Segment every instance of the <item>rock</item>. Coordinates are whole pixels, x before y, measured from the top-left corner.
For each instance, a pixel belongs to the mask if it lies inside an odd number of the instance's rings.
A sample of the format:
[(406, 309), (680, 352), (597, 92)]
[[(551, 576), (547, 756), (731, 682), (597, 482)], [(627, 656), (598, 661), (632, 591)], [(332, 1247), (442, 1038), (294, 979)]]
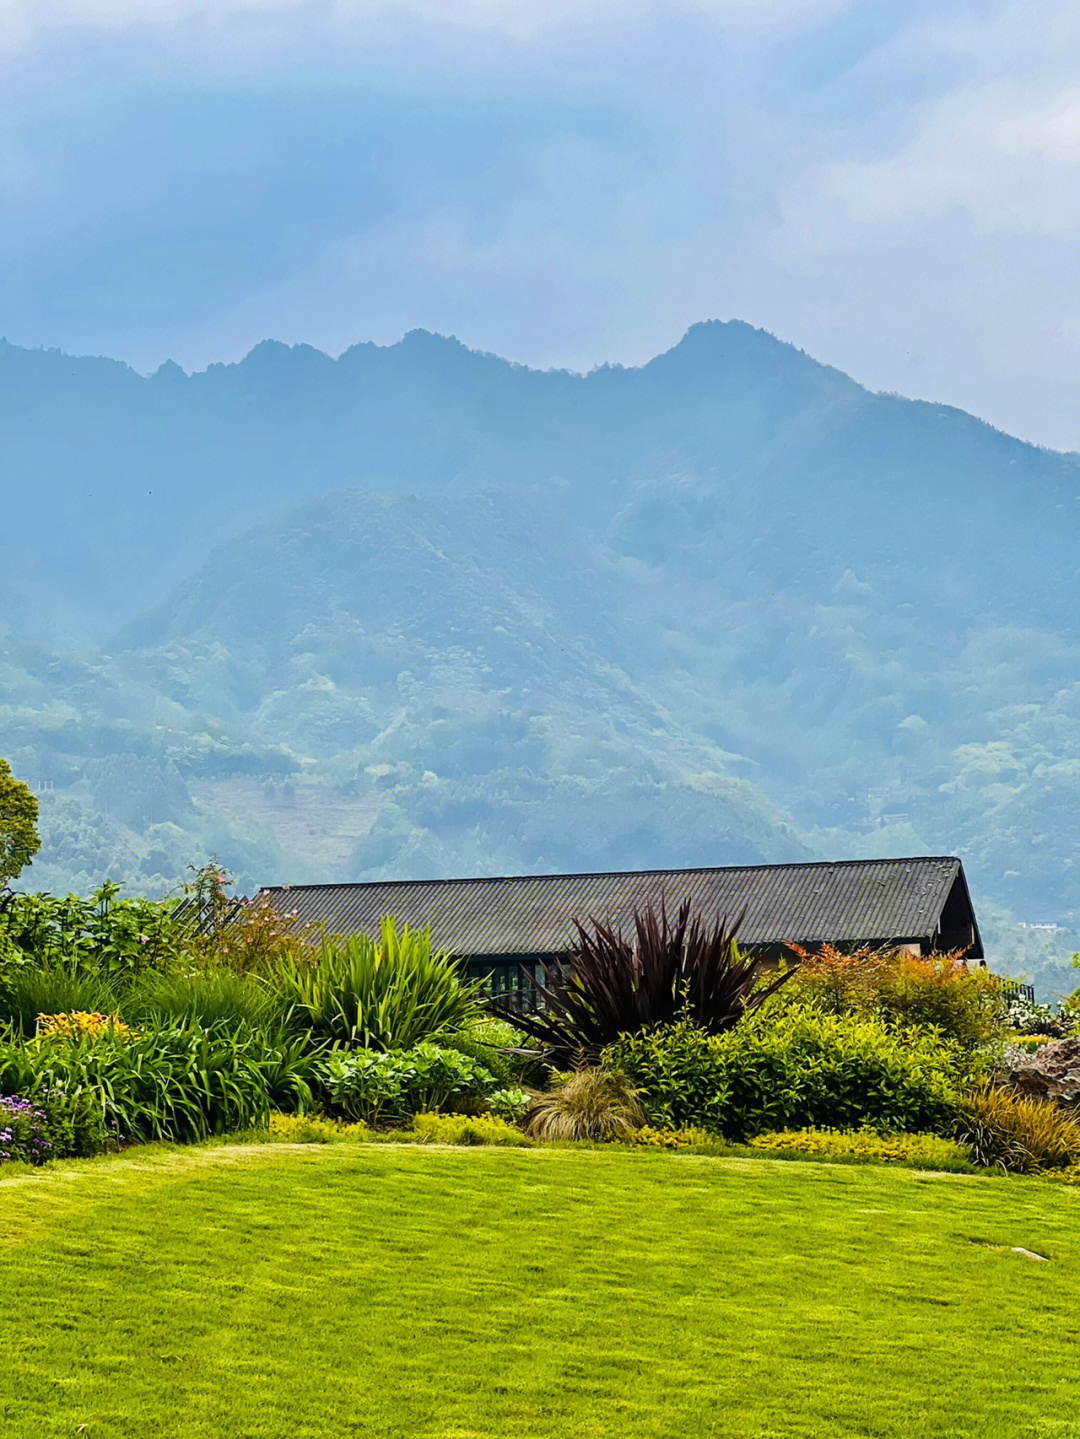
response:
[(1028, 1096), (1053, 1100), (1064, 1108), (1080, 1111), (1080, 1036), (1047, 1043), (1030, 1061), (1011, 1070), (1010, 1082), (1016, 1090)]

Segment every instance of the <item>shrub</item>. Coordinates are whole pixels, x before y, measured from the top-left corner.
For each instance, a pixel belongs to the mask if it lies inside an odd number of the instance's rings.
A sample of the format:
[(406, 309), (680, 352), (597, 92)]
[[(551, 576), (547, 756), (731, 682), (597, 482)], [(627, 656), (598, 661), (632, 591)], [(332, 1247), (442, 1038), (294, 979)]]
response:
[[(88, 900), (72, 895), (60, 898), (45, 894), (20, 893), (7, 896), (0, 912), (0, 926), (7, 940), (7, 973), (21, 965), (50, 969), (64, 968), (70, 973), (92, 973), (103, 977), (117, 993), (130, 977), (151, 968), (165, 967), (182, 948), (183, 932), (173, 913), (174, 905), (141, 899), (118, 900), (119, 885), (107, 881)], [(102, 1007), (94, 1004), (61, 1004), (53, 1009)]]
[(270, 1115), (267, 1128), (269, 1142), (312, 1144), (324, 1144), (345, 1141), (363, 1141), (370, 1133), (367, 1126), (361, 1123), (347, 1124), (321, 1114), (293, 1114), (275, 1113)]
[(287, 958), (303, 966), (314, 961), (314, 946), (321, 932), (313, 925), (300, 925), (296, 911), (282, 914), (274, 910), (267, 896), (237, 900), (225, 893), (234, 881), (218, 864), (212, 863), (195, 870), (193, 880), (184, 886), (187, 903), (182, 911), (185, 950), (201, 969), (224, 969), (239, 974), (271, 973)]
[(1080, 1125), (1049, 1101), (1022, 1097), (1001, 1088), (982, 1086), (963, 1096), (956, 1124), (956, 1136), (967, 1146), (978, 1164), (1020, 1174), (1036, 1173), (1044, 1169), (1062, 1168), (1080, 1160)]
[(279, 972), (280, 991), (297, 1018), (315, 1034), (338, 1043), (378, 1050), (402, 1050), (466, 1027), (482, 1013), (476, 998), (480, 985), (462, 982), (456, 962), (447, 954), (431, 951), (430, 932), (419, 932), (404, 926), (399, 937), (393, 918), (384, 919), (379, 942), (361, 934), (336, 942), (323, 938), (314, 966), (286, 959)]
[(879, 1162), (899, 1162), (922, 1168), (947, 1169), (970, 1168), (972, 1155), (962, 1144), (935, 1134), (883, 1134), (872, 1129), (842, 1131), (812, 1128), (760, 1134), (749, 1141), (752, 1148), (768, 1152), (792, 1153), (830, 1159), (861, 1160)]
[(510, 1147), (521, 1147), (529, 1145), (531, 1141), (518, 1128), (491, 1114), (472, 1116), (423, 1112), (413, 1116), (412, 1129), (422, 1142), (464, 1146), (491, 1145)]
[(330, 1055), (321, 1070), (323, 1088), (329, 1105), (352, 1119), (371, 1124), (402, 1121), (419, 1112), (449, 1108), (480, 1107), (486, 1097), (499, 1091), (496, 1080), (482, 1064), (459, 1052), (423, 1042), (406, 1051), (361, 1050)]
[(190, 1140), (241, 1129), (263, 1120), (273, 1108), (303, 1107), (311, 1102), (311, 1076), (319, 1056), (307, 1053), (302, 1044), (282, 1034), (277, 1036), (249, 1027), (207, 1026), (191, 1021), (170, 1028), (150, 1030), (125, 1043), (106, 1033), (95, 1039), (79, 1038), (63, 1044), (0, 1043), (0, 1091), (15, 1091), (34, 1100), (39, 1094), (92, 1097), (110, 1133), (136, 1140)]
[(1008, 1029), (1027, 1035), (1055, 1039), (1066, 1037), (1077, 1031), (1079, 1017), (1068, 1001), (1056, 1009), (1052, 1005), (1030, 1000), (1018, 986), (1005, 982), (1002, 987), (1004, 1021)]
[(684, 901), (672, 926), (662, 904), (658, 915), (652, 905), (634, 913), (635, 938), (631, 941), (593, 918), (588, 929), (576, 922), (577, 937), (565, 964), (545, 969), (546, 984), (537, 987), (544, 1007), (535, 1013), (514, 1016), (514, 1023), (541, 1046), (554, 1065), (579, 1064), (583, 1058), (595, 1064), (604, 1048), (620, 1036), (687, 1016), (708, 1033), (724, 1032), (790, 978), (782, 972), (763, 985), (759, 963), (740, 955), (734, 940), (739, 921), (729, 927), (725, 918), (709, 929), (699, 917), (690, 918), (690, 900)]
[(891, 1132), (948, 1132), (955, 1114), (957, 1057), (932, 1034), (890, 1031), (880, 1019), (825, 1014), (813, 1009), (793, 1006), (750, 1018), (730, 1033), (711, 1037), (686, 1020), (622, 1040), (606, 1052), (607, 1063), (622, 1068), (639, 1090), (648, 1121), (663, 1127), (699, 1126), (729, 1139), (742, 1140), (759, 1132), (813, 1126), (847, 1129), (868, 1125)]
[(54, 1158), (87, 1157), (104, 1152), (114, 1140), (108, 1129), (102, 1109), (94, 1094), (43, 1090), (35, 1098), (44, 1110)]
[(497, 1089), (486, 1096), (484, 1100), (484, 1107), (490, 1113), (508, 1122), (518, 1124), (523, 1123), (531, 1103), (530, 1096), (522, 1089), (515, 1087)]
[(444, 1047), (456, 1049), (479, 1061), (504, 1085), (512, 1088), (521, 1083), (540, 1085), (546, 1078), (549, 1069), (527, 1050), (528, 1036), (507, 1021), (487, 1015), (483, 1015), (463, 1029), (451, 1032), (438, 1041)]
[(542, 1140), (606, 1140), (624, 1139), (644, 1123), (644, 1115), (635, 1090), (624, 1075), (606, 1068), (582, 1068), (551, 1092), (536, 1096), (529, 1110), (526, 1128), (530, 1136)]
[(788, 1001), (810, 1005), (830, 1013), (877, 1015), (894, 1029), (934, 1027), (942, 1037), (973, 1051), (1001, 1033), (1005, 1001), (998, 981), (985, 970), (969, 970), (960, 951), (919, 957), (902, 950), (876, 950), (865, 947), (847, 953), (827, 944), (815, 952), (792, 945), (800, 963), (787, 992)]

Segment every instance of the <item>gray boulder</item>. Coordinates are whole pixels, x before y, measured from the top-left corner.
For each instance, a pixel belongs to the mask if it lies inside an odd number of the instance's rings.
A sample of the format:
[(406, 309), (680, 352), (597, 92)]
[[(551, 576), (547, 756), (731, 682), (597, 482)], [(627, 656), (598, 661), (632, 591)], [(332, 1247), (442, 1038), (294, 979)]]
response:
[(1064, 1108), (1080, 1111), (1080, 1036), (1047, 1043), (1026, 1063), (1011, 1069), (1009, 1078), (1014, 1088), (1025, 1095), (1053, 1100)]

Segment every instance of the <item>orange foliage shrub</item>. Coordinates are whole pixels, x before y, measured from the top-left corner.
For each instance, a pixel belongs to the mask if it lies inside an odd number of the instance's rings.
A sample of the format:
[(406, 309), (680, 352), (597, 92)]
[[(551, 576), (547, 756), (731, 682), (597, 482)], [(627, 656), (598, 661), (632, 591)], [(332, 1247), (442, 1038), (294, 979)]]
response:
[(995, 1037), (1001, 1030), (1004, 1006), (1001, 988), (987, 970), (970, 970), (961, 951), (915, 956), (904, 950), (861, 948), (844, 952), (829, 944), (816, 951), (793, 945), (788, 947), (799, 960), (799, 967), (786, 989), (787, 996), (833, 1013), (875, 1013), (894, 1026), (936, 1027), (944, 1038), (955, 1040), (966, 1048), (974, 1048)]

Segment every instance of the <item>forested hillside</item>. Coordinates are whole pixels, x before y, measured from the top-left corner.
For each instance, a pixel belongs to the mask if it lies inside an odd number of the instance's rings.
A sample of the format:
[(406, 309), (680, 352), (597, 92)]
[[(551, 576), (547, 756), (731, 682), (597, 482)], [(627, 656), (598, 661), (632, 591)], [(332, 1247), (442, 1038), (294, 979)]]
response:
[(1080, 918), (1080, 646), (1076, 616), (1080, 520), (1080, 460), (1024, 445), (957, 411), (875, 394), (748, 326), (708, 324), (640, 370), (606, 368), (585, 376), (531, 371), (420, 332), (387, 349), (360, 345), (335, 361), (310, 350), (263, 344), (242, 362), (188, 377), (172, 366), (147, 379), (118, 364), (0, 347), (0, 463), (9, 500), (0, 583), (0, 752), (44, 792), (45, 849), (26, 881), (84, 886), (106, 871), (160, 889), (211, 850), (246, 881), (755, 861), (862, 853), (959, 852), (982, 918), (1008, 962), (1062, 986)]

